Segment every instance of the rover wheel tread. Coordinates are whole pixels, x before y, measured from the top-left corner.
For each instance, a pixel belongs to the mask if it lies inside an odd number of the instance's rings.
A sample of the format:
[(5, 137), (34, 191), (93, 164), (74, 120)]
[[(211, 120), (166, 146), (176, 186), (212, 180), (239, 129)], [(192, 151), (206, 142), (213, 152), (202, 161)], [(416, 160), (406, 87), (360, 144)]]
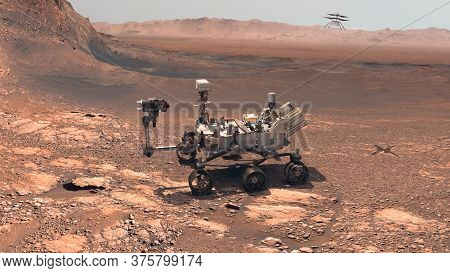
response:
[(176, 148), (176, 153), (180, 163), (187, 164), (193, 163), (195, 161), (197, 154), (196, 150), (195, 150), (191, 152), (186, 151), (186, 144), (182, 142), (178, 144)]
[(287, 164), (285, 168), (285, 172), (286, 178), (288, 183), (292, 185), (301, 184), (306, 184), (309, 178), (310, 174), (308, 167), (303, 163), (299, 161), (298, 165), (297, 163), (291, 163)]
[(211, 175), (210, 175), (204, 170), (195, 170), (190, 174), (189, 179), (189, 186), (193, 195), (197, 196), (202, 195), (206, 195), (211, 193), (213, 186), (213, 181)]
[(267, 178), (263, 171), (257, 167), (253, 166), (248, 168), (247, 169), (244, 174), (242, 180), (244, 189), (248, 192), (256, 192), (264, 190), (267, 188)]

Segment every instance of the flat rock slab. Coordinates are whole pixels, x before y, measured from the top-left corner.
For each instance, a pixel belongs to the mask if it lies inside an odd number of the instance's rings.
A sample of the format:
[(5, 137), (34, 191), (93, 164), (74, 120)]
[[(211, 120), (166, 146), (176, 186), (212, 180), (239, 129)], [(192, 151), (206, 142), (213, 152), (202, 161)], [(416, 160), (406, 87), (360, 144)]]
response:
[(283, 243), (280, 239), (272, 237), (267, 237), (259, 243), (267, 245), (269, 246), (273, 246), (282, 245)]
[(311, 220), (317, 223), (323, 223), (327, 224), (331, 223), (332, 219), (327, 217), (324, 217), (320, 215), (317, 215), (313, 217), (312, 216)]
[(324, 200), (325, 198), (320, 195), (309, 193), (304, 192), (299, 190), (277, 189), (271, 189), (269, 195), (258, 196), (257, 200), (262, 202), (265, 201), (273, 203), (282, 203), (280, 202), (289, 203), (299, 203), (308, 204), (312, 202), (310, 201), (317, 200)]
[(384, 209), (376, 212), (375, 215), (376, 218), (387, 224), (399, 226), (403, 226), (409, 231), (413, 232), (418, 231), (437, 230), (441, 228), (445, 228), (445, 224), (432, 220), (428, 220), (421, 217), (400, 209), (388, 208), (389, 209)]
[(300, 207), (293, 206), (287, 205), (277, 205), (259, 204), (254, 205), (250, 205), (246, 207), (245, 215), (250, 218), (255, 220), (259, 220), (264, 219), (264, 223), (268, 225), (276, 225), (284, 223), (303, 220), (307, 216), (306, 210)]
[(260, 247), (255, 246), (252, 244), (248, 244), (244, 246), (244, 248), (243, 252), (248, 253), (280, 253), (280, 250), (276, 248), (274, 248), (263, 246), (258, 246)]
[(215, 233), (222, 234), (222, 235), (229, 230), (228, 226), (224, 224), (212, 221), (209, 221), (201, 219), (199, 220), (194, 221), (194, 225), (199, 228), (205, 231)]
[(48, 251), (56, 253), (77, 253), (83, 251), (85, 246), (87, 242), (87, 238), (85, 236), (81, 236), (72, 234), (68, 234), (61, 237), (55, 240), (49, 241), (45, 241), (44, 244)]
[(132, 170), (126, 169), (122, 170), (121, 169), (120, 173), (123, 177), (131, 179), (140, 180), (148, 180), (149, 178), (149, 176), (147, 174), (139, 172), (136, 172)]
[(12, 188), (20, 195), (35, 194), (39, 194), (44, 193), (50, 190), (58, 184), (59, 177), (48, 173), (33, 172), (31, 173), (25, 174), (23, 178), (18, 182), (13, 184)]
[(141, 185), (126, 192), (122, 191), (113, 192), (111, 195), (112, 198), (134, 206), (145, 208), (153, 209), (157, 209), (161, 206), (155, 201), (155, 197), (152, 190), (150, 188), (143, 185)]
[(81, 188), (91, 187), (104, 188), (106, 189), (109, 188), (111, 179), (107, 177), (79, 177), (81, 178), (77, 178), (71, 183), (74, 185)]
[(302, 247), (298, 250), (302, 253), (313, 253), (313, 249), (308, 247)]
[(19, 134), (30, 134), (46, 128), (51, 125), (51, 123), (43, 121), (40, 121), (36, 122), (32, 122), (23, 125), (16, 129)]

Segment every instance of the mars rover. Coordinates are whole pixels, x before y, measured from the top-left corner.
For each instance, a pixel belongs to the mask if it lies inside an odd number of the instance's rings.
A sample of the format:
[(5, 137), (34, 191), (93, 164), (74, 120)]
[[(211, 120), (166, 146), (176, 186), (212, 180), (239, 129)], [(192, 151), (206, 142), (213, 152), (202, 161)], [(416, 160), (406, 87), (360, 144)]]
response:
[(220, 118), (211, 118), (207, 110), (208, 98), (211, 91), (211, 84), (206, 80), (196, 80), (196, 91), (199, 97), (199, 115), (193, 131), (185, 132), (180, 143), (176, 146), (154, 148), (150, 142), (150, 123), (155, 128), (159, 113), (168, 111), (169, 105), (165, 100), (153, 99), (138, 101), (138, 110), (141, 114), (141, 120), (145, 134), (144, 155), (151, 157), (156, 150), (176, 150), (180, 163), (189, 164), (194, 168), (188, 179), (190, 188), (194, 195), (202, 195), (209, 194), (213, 187), (213, 179), (206, 169), (208, 163), (219, 158), (234, 159), (245, 153), (251, 153), (256, 155), (260, 158), (247, 163), (247, 168), (242, 177), (243, 186), (246, 191), (253, 192), (265, 189), (267, 185), (267, 176), (258, 166), (270, 159), (279, 160), (283, 157), (289, 157), (290, 161), (285, 167), (284, 172), (289, 184), (306, 183), (309, 177), (309, 171), (306, 165), (301, 162), (301, 156), (298, 150), (288, 153), (278, 152), (291, 144), (289, 139), (297, 132), (306, 126), (305, 114), (301, 108), (296, 107), (290, 102), (280, 105), (276, 101), (276, 93), (268, 93), (268, 104), (261, 114), (245, 114), (241, 120)]

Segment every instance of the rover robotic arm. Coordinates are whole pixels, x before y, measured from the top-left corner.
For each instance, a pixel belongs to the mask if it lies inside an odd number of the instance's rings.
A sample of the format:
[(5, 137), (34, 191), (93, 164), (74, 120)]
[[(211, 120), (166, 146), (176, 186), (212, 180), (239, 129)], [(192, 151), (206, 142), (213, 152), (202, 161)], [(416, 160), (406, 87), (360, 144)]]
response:
[(154, 129), (157, 124), (157, 120), (160, 112), (165, 112), (169, 109), (170, 105), (165, 100), (157, 99), (150, 99), (138, 101), (138, 111), (142, 114), (141, 121), (144, 128), (145, 138), (145, 145), (143, 151), (144, 155), (148, 157), (152, 156), (155, 150), (155, 148), (151, 145), (150, 134), (150, 123)]

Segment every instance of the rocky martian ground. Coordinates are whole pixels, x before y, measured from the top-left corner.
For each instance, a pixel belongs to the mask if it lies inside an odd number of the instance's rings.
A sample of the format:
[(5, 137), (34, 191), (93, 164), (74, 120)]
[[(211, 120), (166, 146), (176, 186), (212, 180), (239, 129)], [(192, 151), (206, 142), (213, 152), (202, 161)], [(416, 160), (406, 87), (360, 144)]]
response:
[[(306, 163), (314, 168), (310, 184), (292, 188), (284, 183), (278, 161), (262, 167), (271, 177), (271, 187), (266, 191), (255, 195), (244, 192), (239, 183), (239, 170), (217, 171), (218, 180), (213, 194), (205, 197), (191, 197), (186, 178), (189, 168), (179, 165), (173, 153), (161, 153), (150, 159), (140, 156), (136, 148), (136, 128), (132, 121), (116, 117), (110, 113), (75, 107), (63, 102), (49, 103), (58, 98), (39, 98), (29, 95), (26, 90), (5, 90), (1, 96), (3, 104), (0, 113), (0, 250), (10, 252), (185, 252), (448, 252), (448, 153), (450, 141), (448, 137), (448, 117), (429, 118), (418, 115), (397, 119), (380, 115), (368, 119), (369, 111), (363, 111), (351, 118), (348, 114), (310, 115), (311, 124), (306, 130), (313, 148), (304, 154)], [(400, 157), (382, 153), (373, 156), (372, 134), (379, 134), (380, 127), (396, 135), (395, 151)], [(1, 77), (13, 77), (3, 65)], [(431, 127), (435, 128), (424, 135), (414, 133)], [(383, 133), (379, 138), (381, 145), (392, 144), (383, 142), (386, 137)]]

